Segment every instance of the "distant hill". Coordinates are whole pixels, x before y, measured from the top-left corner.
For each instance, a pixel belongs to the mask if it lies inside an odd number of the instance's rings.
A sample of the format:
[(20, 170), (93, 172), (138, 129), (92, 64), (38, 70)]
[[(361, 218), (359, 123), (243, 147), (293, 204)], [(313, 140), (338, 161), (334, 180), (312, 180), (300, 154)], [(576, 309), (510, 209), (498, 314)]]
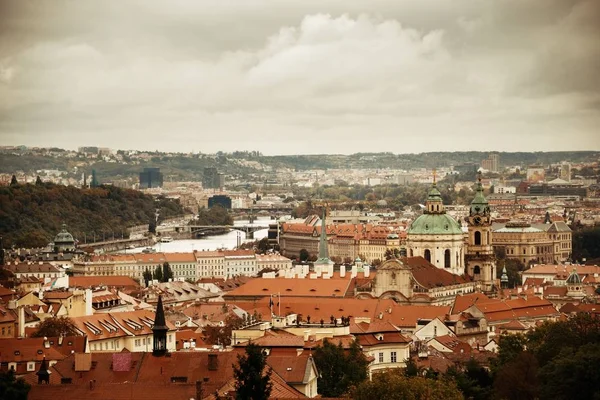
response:
[(146, 224), (155, 219), (155, 210), (159, 207), (161, 219), (182, 215), (186, 212), (177, 201), (162, 198), (157, 201), (152, 197), (137, 191), (110, 186), (82, 189), (70, 186), (55, 185), (50, 183), (22, 184), (0, 187), (0, 233), (3, 237), (5, 247), (15, 246), (20, 247), (41, 247), (47, 245), (60, 230), (63, 223), (67, 224), (67, 230), (83, 243), (85, 237), (89, 243), (96, 235), (96, 240), (100, 240), (104, 237), (108, 238), (126, 236), (126, 228), (137, 225)]
[[(359, 153), (348, 155), (335, 154), (266, 156), (256, 152), (241, 152), (209, 154), (189, 154), (154, 152), (144, 155), (130, 155), (120, 150), (108, 160), (100, 158), (89, 158), (80, 153), (69, 153), (57, 148), (54, 152), (30, 149), (0, 150), (0, 173), (13, 174), (21, 171), (27, 174), (36, 174), (36, 171), (47, 169), (65, 171), (64, 177), (81, 179), (83, 172), (89, 177), (94, 169), (100, 182), (107, 182), (126, 179), (130, 183), (137, 182), (139, 174), (145, 167), (159, 167), (166, 181), (202, 181), (204, 167), (215, 167), (221, 172), (240, 181), (255, 182), (263, 182), (268, 178), (276, 178), (275, 169), (282, 168), (300, 171), (314, 169), (384, 169), (440, 168), (465, 163), (474, 163), (478, 164), (489, 156), (490, 152), (477, 151), (459, 152), (430, 152), (414, 154), (374, 153)], [(547, 165), (564, 161), (575, 163), (597, 161), (600, 157), (600, 151), (568, 151), (564, 152), (499, 152), (501, 167), (516, 166), (524, 167), (534, 164)]]

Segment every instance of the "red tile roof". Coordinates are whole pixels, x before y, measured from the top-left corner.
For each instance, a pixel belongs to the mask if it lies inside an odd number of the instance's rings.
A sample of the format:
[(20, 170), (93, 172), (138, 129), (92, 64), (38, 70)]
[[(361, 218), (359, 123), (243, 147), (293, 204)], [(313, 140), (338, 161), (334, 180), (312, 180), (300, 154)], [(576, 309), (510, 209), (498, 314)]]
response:
[(127, 276), (80, 276), (78, 277), (69, 277), (69, 286), (74, 287), (89, 288), (102, 286), (124, 288), (139, 288), (140, 286), (138, 282)]

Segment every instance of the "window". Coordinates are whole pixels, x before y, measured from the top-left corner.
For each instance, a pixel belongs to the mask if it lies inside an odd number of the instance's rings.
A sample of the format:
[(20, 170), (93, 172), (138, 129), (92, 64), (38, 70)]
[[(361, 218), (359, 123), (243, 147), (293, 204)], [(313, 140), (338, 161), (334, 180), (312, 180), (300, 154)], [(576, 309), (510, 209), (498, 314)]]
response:
[(474, 244), (477, 245), (481, 245), (481, 232), (479, 231), (475, 231), (474, 236)]
[(384, 354), (385, 353), (381, 352), (379, 354), (379, 363), (383, 363), (384, 361)]
[(34, 371), (35, 369), (35, 362), (28, 362), (27, 365), (27, 371)]
[(397, 353), (394, 351), (392, 351), (391, 354), (391, 363), (396, 363), (397, 361)]
[(450, 250), (448, 249), (446, 249), (444, 253), (444, 267), (447, 268), (451, 268), (451, 257)]
[(429, 262), (431, 262), (431, 253), (429, 249), (426, 249), (424, 252), (424, 258)]
[(479, 275), (481, 273), (480, 268), (479, 266), (475, 266), (473, 271), (474, 275)]

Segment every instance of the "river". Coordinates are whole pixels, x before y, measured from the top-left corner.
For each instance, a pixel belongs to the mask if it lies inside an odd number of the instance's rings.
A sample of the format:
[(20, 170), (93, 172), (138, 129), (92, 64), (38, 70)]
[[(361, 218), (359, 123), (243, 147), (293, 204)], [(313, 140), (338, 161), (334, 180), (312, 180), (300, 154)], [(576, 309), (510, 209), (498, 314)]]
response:
[[(166, 243), (156, 243), (152, 248), (157, 252), (166, 252), (170, 253), (179, 252), (192, 252), (195, 250), (201, 251), (206, 250), (216, 250), (220, 248), (233, 249), (237, 247), (238, 239), (238, 235), (242, 243), (261, 239), (268, 236), (268, 227), (255, 231), (253, 239), (245, 239), (245, 233), (237, 230), (233, 230), (225, 234), (212, 236), (207, 236), (201, 239), (192, 239), (176, 240)], [(251, 226), (262, 227), (268, 224), (272, 220), (266, 219), (257, 219)], [(126, 253), (141, 253), (145, 248), (126, 249)], [(235, 221), (233, 225), (237, 226), (248, 225), (248, 221)]]

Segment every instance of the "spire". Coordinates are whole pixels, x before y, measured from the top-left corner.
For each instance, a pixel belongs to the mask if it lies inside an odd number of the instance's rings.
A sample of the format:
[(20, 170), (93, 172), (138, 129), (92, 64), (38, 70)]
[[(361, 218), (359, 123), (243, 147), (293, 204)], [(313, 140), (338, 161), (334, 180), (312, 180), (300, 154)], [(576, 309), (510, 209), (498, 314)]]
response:
[(38, 384), (40, 384), (44, 383), (49, 384), (49, 378), (50, 372), (48, 369), (48, 365), (45, 356), (44, 356), (41, 364), (39, 370), (35, 373), (38, 377)]
[(323, 263), (328, 263), (329, 261), (328, 247), (327, 243), (326, 226), (326, 211), (324, 208), (323, 215), (321, 221), (321, 230), (319, 244), (319, 253), (318, 262)]
[(167, 353), (167, 336), (168, 328), (165, 321), (164, 310), (163, 308), (162, 297), (163, 296), (159, 295), (156, 312), (154, 320), (154, 325), (152, 326), (153, 336), (153, 356), (161, 356)]
[(549, 211), (546, 211), (545, 217), (544, 224), (552, 224), (552, 221), (550, 216)]
[(434, 167), (433, 172), (433, 185), (435, 188), (436, 184), (436, 170)]

